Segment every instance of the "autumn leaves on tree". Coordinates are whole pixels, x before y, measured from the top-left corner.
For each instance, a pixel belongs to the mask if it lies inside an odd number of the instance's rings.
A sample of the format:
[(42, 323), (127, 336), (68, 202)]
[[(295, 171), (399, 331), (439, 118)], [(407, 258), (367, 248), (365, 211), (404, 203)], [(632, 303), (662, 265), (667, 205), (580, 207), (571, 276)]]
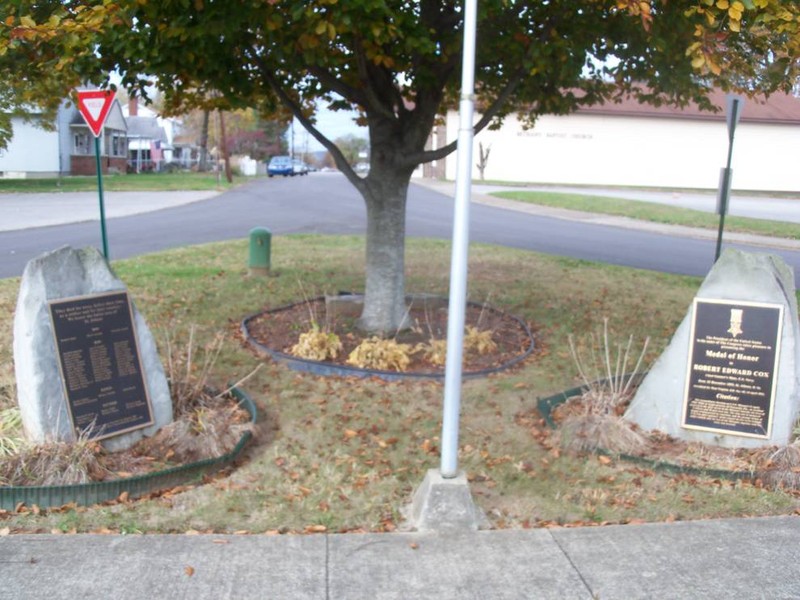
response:
[[(402, 323), (405, 307), (404, 249), (406, 192), (415, 167), (455, 151), (455, 141), (432, 150), (427, 143), (436, 120), (455, 104), (459, 91), (463, 14), (461, 3), (450, 0), (421, 0), (415, 4), (396, 0), (264, 0), (257, 2), (102, 0), (32, 2), (23, 0), (0, 7), (0, 66), (12, 88), (0, 97), (0, 109), (31, 102), (52, 103), (56, 88), (62, 95), (83, 82), (106, 83), (108, 72), (120, 73), (123, 85), (143, 93), (153, 84), (163, 95), (166, 108), (173, 112), (197, 108), (254, 108), (266, 116), (281, 110), (299, 120), (328, 151), (365, 200), (368, 218), (365, 299), (362, 327), (375, 332), (391, 332)], [(516, 112), (531, 125), (539, 114), (563, 114), (628, 95), (645, 102), (684, 105), (692, 101), (710, 109), (706, 94), (713, 87), (745, 93), (790, 91), (797, 78), (799, 3), (780, 0), (544, 0), (537, 2), (483, 0), (478, 3), (476, 98), (480, 113), (475, 132)], [(313, 116), (317, 103), (358, 111), (370, 134), (370, 173), (357, 174), (336, 144), (315, 128)]]

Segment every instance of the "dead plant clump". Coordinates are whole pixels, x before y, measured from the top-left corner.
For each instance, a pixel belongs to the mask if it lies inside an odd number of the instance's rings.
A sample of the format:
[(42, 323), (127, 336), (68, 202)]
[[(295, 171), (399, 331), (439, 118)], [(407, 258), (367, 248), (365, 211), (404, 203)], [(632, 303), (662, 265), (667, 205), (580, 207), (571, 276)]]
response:
[(763, 449), (756, 454), (756, 460), (759, 465), (758, 476), (765, 485), (776, 488), (795, 489), (800, 488), (800, 440), (796, 440), (791, 444), (778, 448)]
[[(81, 437), (75, 442), (54, 442), (42, 444), (19, 443), (0, 463), (0, 485), (23, 486), (71, 485), (138, 475), (224, 455), (232, 450), (245, 432), (253, 428), (246, 411), (241, 408), (229, 389), (219, 393), (212, 391), (209, 381), (215, 362), (222, 349), (223, 338), (220, 334), (199, 350), (195, 343), (195, 331), (192, 327), (187, 344), (177, 345), (167, 336), (167, 373), (173, 405), (173, 422), (162, 428), (152, 437), (143, 439), (128, 450), (111, 453), (106, 451), (100, 443)], [(17, 423), (12, 433), (6, 433), (0, 421), (0, 449), (17, 435), (21, 440), (21, 423)]]
[(623, 416), (635, 393), (648, 340), (644, 341), (643, 348), (630, 373), (626, 370), (631, 359), (632, 337), (624, 344), (613, 344), (610, 340), (607, 319), (600, 335), (590, 336), (589, 344), (578, 345), (571, 337), (569, 343), (572, 356), (585, 388), (584, 393), (553, 409), (552, 417), (558, 425), (556, 438), (561, 447), (572, 452), (581, 453), (602, 451), (644, 458), (656, 462), (664, 462), (687, 468), (724, 471), (749, 475), (772, 488), (800, 489), (800, 438), (787, 446), (756, 449), (731, 449), (675, 439), (659, 431), (643, 432), (634, 424), (625, 420)]
[(638, 455), (644, 452), (648, 444), (646, 436), (624, 419), (618, 416), (603, 414), (568, 415), (559, 425), (559, 442), (562, 447), (574, 452), (595, 452), (601, 449), (616, 454)]
[(5, 457), (0, 462), (0, 485), (17, 486), (52, 486), (78, 484), (104, 479), (105, 470), (99, 460), (103, 452), (100, 444), (86, 439), (80, 439), (75, 442), (55, 442), (33, 445), (25, 444), (15, 453)]
[(644, 451), (647, 445), (646, 436), (633, 425), (621, 417), (632, 397), (649, 342), (646, 338), (630, 373), (628, 369), (633, 357), (633, 336), (629, 336), (626, 344), (611, 342), (607, 318), (605, 318), (602, 333), (590, 335), (586, 343), (580, 344), (570, 335), (569, 342), (570, 352), (586, 390), (579, 399), (570, 402), (560, 408), (559, 442), (565, 449), (576, 452), (594, 452), (601, 449), (615, 453), (638, 454)]

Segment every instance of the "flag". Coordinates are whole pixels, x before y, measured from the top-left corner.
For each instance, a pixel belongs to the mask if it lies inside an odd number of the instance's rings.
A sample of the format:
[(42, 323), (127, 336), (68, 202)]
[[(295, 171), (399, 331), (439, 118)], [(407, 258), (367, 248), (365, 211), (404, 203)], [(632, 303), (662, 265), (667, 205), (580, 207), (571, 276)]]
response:
[(150, 142), (150, 155), (151, 161), (156, 162), (161, 161), (163, 157), (160, 140), (155, 140)]

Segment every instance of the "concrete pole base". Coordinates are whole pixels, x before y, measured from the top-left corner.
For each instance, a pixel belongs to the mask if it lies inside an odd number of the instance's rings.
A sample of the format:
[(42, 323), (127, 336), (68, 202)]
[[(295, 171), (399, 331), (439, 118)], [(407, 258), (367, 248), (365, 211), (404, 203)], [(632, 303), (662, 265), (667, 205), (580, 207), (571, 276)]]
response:
[(438, 469), (431, 469), (427, 473), (423, 482), (414, 494), (411, 504), (404, 511), (408, 528), (419, 531), (446, 532), (473, 531), (480, 529), (488, 529), (492, 526), (482, 510), (474, 504), (465, 474), (461, 471), (455, 478), (444, 478)]

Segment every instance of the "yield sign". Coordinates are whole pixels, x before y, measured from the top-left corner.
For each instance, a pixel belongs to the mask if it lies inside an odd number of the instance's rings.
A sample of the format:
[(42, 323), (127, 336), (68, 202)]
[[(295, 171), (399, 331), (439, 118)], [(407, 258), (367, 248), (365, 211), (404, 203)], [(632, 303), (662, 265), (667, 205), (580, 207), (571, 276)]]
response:
[(88, 91), (78, 91), (78, 108), (84, 119), (91, 130), (95, 137), (99, 137), (109, 112), (114, 99), (115, 93), (110, 90), (90, 90)]

